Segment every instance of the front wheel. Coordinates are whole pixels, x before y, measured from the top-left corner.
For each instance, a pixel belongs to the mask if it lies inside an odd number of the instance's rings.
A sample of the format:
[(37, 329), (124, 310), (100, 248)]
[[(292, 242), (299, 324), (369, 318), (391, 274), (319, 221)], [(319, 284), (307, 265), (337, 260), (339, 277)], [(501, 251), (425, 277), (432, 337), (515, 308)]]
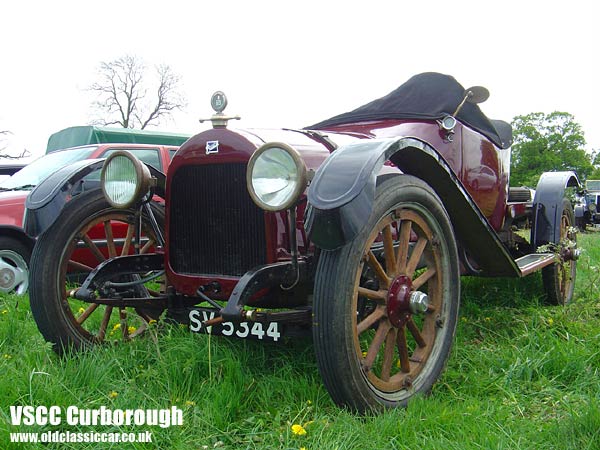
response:
[(460, 282), (457, 249), (450, 220), (440, 200), (428, 185), (411, 176), (402, 175), (385, 181), (378, 187), (371, 217), (365, 230), (351, 242), (336, 251), (323, 251), (319, 260), (315, 284), (313, 334), (317, 360), (324, 383), (335, 403), (355, 411), (366, 412), (387, 407), (405, 406), (414, 395), (427, 393), (440, 375), (449, 355), (456, 327), (460, 294)]
[(0, 239), (0, 293), (13, 293), (21, 295), (26, 293), (29, 285), (29, 263), (31, 255), (31, 251), (29, 247), (21, 241), (11, 237), (3, 236)]
[[(67, 350), (78, 350), (107, 342), (130, 339), (140, 335), (147, 329), (149, 322), (160, 315), (161, 310), (118, 307), (86, 302), (71, 297), (69, 293), (79, 286), (90, 272), (106, 259), (133, 253), (135, 230), (135, 211), (130, 209), (117, 209), (109, 205), (100, 191), (96, 190), (78, 196), (69, 202), (50, 228), (40, 236), (34, 248), (31, 265), (30, 303), (34, 319), (45, 339), (53, 344), (54, 350), (61, 353)], [(142, 236), (140, 253), (151, 251), (156, 245), (157, 239), (148, 219), (142, 216)], [(161, 208), (151, 205), (159, 226), (164, 226), (164, 215)], [(145, 295), (152, 295), (152, 289), (143, 286)]]

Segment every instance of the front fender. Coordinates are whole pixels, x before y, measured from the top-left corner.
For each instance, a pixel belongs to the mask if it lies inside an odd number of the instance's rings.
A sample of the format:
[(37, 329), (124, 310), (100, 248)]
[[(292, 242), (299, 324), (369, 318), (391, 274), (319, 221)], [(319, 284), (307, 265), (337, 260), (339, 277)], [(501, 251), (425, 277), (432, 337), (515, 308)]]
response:
[(311, 240), (319, 247), (326, 250), (334, 250), (353, 240), (365, 227), (371, 214), (375, 194), (377, 174), (387, 159), (395, 164), (402, 173), (415, 176), (426, 182), (439, 196), (450, 217), (459, 242), (479, 266), (481, 275), (508, 276), (521, 276), (518, 267), (497, 234), (442, 156), (426, 142), (412, 137), (400, 137), (386, 140), (365, 140), (342, 147), (335, 151), (318, 170), (308, 192), (309, 204), (305, 218), (305, 228)]
[(565, 192), (568, 187), (580, 187), (580, 183), (575, 172), (571, 171), (564, 171), (562, 172), (546, 172), (542, 174), (536, 188), (536, 193), (534, 199), (534, 214), (532, 226), (532, 242), (535, 248), (548, 243), (560, 243), (560, 231), (563, 199), (565, 198)]
[[(36, 237), (40, 235), (54, 222), (61, 212), (65, 204), (75, 195), (84, 191), (99, 187), (100, 185), (86, 186), (84, 178), (88, 175), (101, 169), (105, 159), (88, 159), (75, 162), (58, 170), (38, 184), (31, 192), (25, 201), (26, 212), (23, 227), (29, 236)], [(165, 194), (166, 178), (165, 174), (147, 164), (153, 177), (157, 178), (156, 194), (164, 198)]]

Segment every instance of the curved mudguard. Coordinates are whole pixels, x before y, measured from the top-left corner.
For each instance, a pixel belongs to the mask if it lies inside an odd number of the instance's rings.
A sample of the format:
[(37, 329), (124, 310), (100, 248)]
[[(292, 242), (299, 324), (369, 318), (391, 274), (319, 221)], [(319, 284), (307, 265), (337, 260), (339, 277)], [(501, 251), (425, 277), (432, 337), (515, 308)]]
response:
[(365, 227), (372, 210), (376, 186), (376, 177), (385, 161), (390, 160), (405, 174), (413, 175), (428, 183), (441, 199), (449, 215), (459, 241), (479, 265), (483, 276), (521, 276), (517, 265), (463, 185), (440, 154), (426, 142), (412, 137), (401, 137), (384, 140), (366, 140), (339, 147), (318, 170), (309, 188), (308, 197), (309, 204), (305, 219), (305, 228), (311, 240), (319, 247), (326, 250), (334, 250), (353, 240)]
[[(95, 189), (100, 185), (86, 186), (84, 178), (91, 173), (101, 169), (105, 159), (88, 159), (75, 162), (58, 170), (38, 184), (31, 192), (25, 201), (26, 211), (23, 227), (29, 236), (36, 237), (40, 235), (55, 222), (65, 204), (74, 196), (86, 190)], [(147, 164), (153, 177), (157, 178), (156, 194), (164, 198), (165, 194), (166, 178), (165, 174)]]
[(565, 192), (568, 187), (580, 187), (580, 183), (576, 174), (572, 171), (566, 171), (562, 172), (546, 172), (542, 174), (536, 188), (536, 193), (534, 199), (534, 209), (532, 225), (532, 243), (535, 249), (544, 244), (560, 242), (560, 231), (562, 211), (562, 203), (565, 196)]

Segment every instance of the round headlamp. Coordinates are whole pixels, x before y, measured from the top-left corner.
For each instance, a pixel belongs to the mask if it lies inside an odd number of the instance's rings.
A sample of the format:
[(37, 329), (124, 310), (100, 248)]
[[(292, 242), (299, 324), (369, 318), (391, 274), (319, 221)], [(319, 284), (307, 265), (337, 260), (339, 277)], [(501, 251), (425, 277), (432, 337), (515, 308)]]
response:
[(254, 202), (261, 208), (268, 211), (280, 211), (288, 209), (294, 205), (307, 186), (306, 166), (298, 152), (287, 144), (276, 142), (263, 144), (252, 156), (248, 164), (247, 173), (247, 184), (248, 190)]
[(104, 163), (101, 173), (101, 184), (103, 192), (106, 198), (111, 205), (116, 208), (127, 208), (131, 206), (141, 199), (149, 190), (151, 182), (151, 177), (149, 169), (138, 159), (129, 152), (125, 151), (116, 151), (109, 156)]

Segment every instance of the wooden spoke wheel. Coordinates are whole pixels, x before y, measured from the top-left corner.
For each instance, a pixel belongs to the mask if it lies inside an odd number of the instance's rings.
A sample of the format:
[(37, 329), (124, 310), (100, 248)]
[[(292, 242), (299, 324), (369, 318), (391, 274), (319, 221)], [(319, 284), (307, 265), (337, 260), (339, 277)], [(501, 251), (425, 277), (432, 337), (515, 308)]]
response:
[(557, 305), (564, 305), (568, 303), (572, 300), (575, 285), (577, 260), (574, 253), (577, 239), (576, 233), (574, 230), (574, 215), (571, 204), (566, 198), (562, 204), (562, 210), (560, 220), (559, 262), (542, 269), (542, 275), (544, 287), (546, 291), (548, 304)]
[(408, 176), (398, 176), (379, 185), (368, 228), (353, 241), (336, 251), (322, 253), (317, 271), (313, 334), (318, 363), (326, 386), (336, 403), (362, 412), (383, 407), (404, 406), (415, 394), (428, 392), (441, 373), (449, 354), (456, 325), (460, 292), (460, 284), (457, 251), (449, 219), (439, 199), (429, 187), (419, 180)]
[[(135, 222), (135, 211), (127, 209), (120, 210), (112, 207), (106, 202), (100, 191), (93, 191), (74, 198), (68, 203), (54, 224), (38, 239), (32, 257), (32, 281), (30, 289), (30, 302), (34, 318), (46, 340), (52, 342), (56, 351), (60, 353), (69, 349), (77, 350), (96, 344), (118, 341), (127, 341), (140, 335), (146, 330), (150, 321), (157, 319), (162, 311), (158, 309), (127, 308), (86, 302), (73, 298), (71, 294), (99, 264), (112, 257), (133, 254), (136, 243)], [(142, 238), (138, 248), (140, 253), (146, 253), (153, 250), (158, 241), (147, 217), (142, 217)], [(146, 285), (132, 286), (125, 294), (129, 297), (158, 295), (164, 280), (160, 278)], [(163, 210), (153, 204), (153, 211), (160, 227), (164, 224)], [(127, 276), (115, 281), (130, 282), (135, 280), (135, 276)]]

